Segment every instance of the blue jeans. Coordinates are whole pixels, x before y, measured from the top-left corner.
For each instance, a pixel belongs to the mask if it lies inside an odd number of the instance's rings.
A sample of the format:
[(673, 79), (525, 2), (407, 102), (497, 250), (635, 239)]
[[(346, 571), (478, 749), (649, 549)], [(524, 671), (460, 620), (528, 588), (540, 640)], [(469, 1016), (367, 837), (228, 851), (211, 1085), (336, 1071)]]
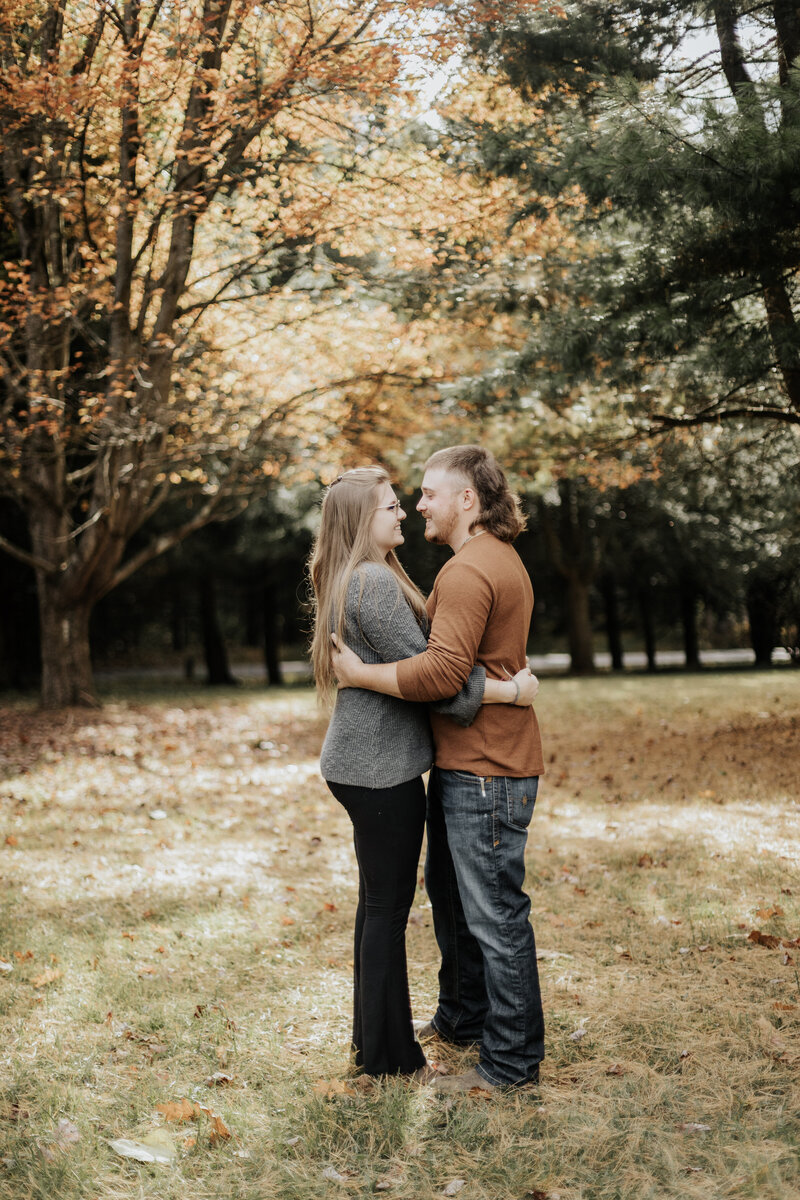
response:
[(480, 777), (474, 774), (433, 768), (428, 786), (426, 884), (432, 905), (435, 932), (442, 958), (439, 980), (439, 1003), (432, 1023), (445, 1039), (458, 1043), (480, 1041), (479, 1073), (494, 1086), (520, 1085), (538, 1079), (538, 1065), (544, 1056), (544, 1028), (534, 936), (529, 920), (530, 900), (523, 888), (525, 875), (524, 852), (538, 786), (538, 778)]

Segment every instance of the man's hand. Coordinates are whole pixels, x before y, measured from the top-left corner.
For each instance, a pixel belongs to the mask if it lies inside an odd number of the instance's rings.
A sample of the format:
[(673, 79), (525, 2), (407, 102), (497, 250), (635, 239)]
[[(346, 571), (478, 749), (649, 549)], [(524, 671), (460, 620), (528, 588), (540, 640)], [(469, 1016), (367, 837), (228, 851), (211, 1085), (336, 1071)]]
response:
[(340, 643), (335, 634), (331, 634), (331, 640), (333, 644), (332, 655), (332, 666), (337, 679), (339, 689), (359, 686), (358, 677), (358, 669), (364, 665), (361, 659), (344, 643)]
[(518, 672), (512, 677), (513, 681), (519, 686), (519, 697), (516, 703), (519, 706), (525, 706), (532, 705), (537, 695), (539, 688), (539, 680), (530, 670), (527, 666)]

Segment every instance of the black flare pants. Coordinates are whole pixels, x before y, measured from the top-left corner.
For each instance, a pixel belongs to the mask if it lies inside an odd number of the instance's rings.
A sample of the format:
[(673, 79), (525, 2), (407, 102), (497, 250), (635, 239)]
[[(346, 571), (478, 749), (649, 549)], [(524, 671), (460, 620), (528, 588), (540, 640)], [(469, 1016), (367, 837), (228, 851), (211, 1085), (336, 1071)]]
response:
[(373, 789), (328, 782), (328, 787), (348, 813), (353, 825), (355, 850), (359, 872), (359, 894), (354, 937), (354, 1000), (353, 1043), (356, 1065), (369, 1075), (410, 1074), (425, 1063), (424, 1053), (414, 1036), (408, 985), (405, 934), (415, 890), (426, 812), (425, 788), (419, 777), (391, 788)]

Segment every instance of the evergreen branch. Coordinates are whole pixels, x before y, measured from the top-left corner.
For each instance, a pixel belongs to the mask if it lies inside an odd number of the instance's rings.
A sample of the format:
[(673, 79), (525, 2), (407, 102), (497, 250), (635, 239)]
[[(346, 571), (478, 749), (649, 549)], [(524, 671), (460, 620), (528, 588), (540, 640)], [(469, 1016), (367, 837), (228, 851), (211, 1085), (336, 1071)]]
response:
[(789, 409), (781, 409), (766, 405), (745, 405), (735, 408), (720, 408), (716, 405), (699, 413), (680, 417), (666, 414), (653, 415), (651, 419), (656, 423), (655, 433), (660, 425), (664, 429), (687, 428), (695, 428), (701, 425), (739, 419), (762, 419), (800, 426), (800, 412)]

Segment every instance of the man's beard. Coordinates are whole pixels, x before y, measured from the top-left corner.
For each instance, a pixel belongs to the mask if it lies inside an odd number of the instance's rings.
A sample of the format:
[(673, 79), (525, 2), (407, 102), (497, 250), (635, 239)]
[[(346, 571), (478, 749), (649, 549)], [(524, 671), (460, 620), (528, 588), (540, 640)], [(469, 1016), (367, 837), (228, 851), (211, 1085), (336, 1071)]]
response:
[(426, 540), (434, 544), (439, 544), (444, 545), (449, 543), (451, 535), (458, 521), (458, 513), (455, 502), (447, 513), (441, 517), (438, 522), (434, 522), (435, 526), (435, 531), (429, 534), (428, 527), (426, 527), (425, 536)]

